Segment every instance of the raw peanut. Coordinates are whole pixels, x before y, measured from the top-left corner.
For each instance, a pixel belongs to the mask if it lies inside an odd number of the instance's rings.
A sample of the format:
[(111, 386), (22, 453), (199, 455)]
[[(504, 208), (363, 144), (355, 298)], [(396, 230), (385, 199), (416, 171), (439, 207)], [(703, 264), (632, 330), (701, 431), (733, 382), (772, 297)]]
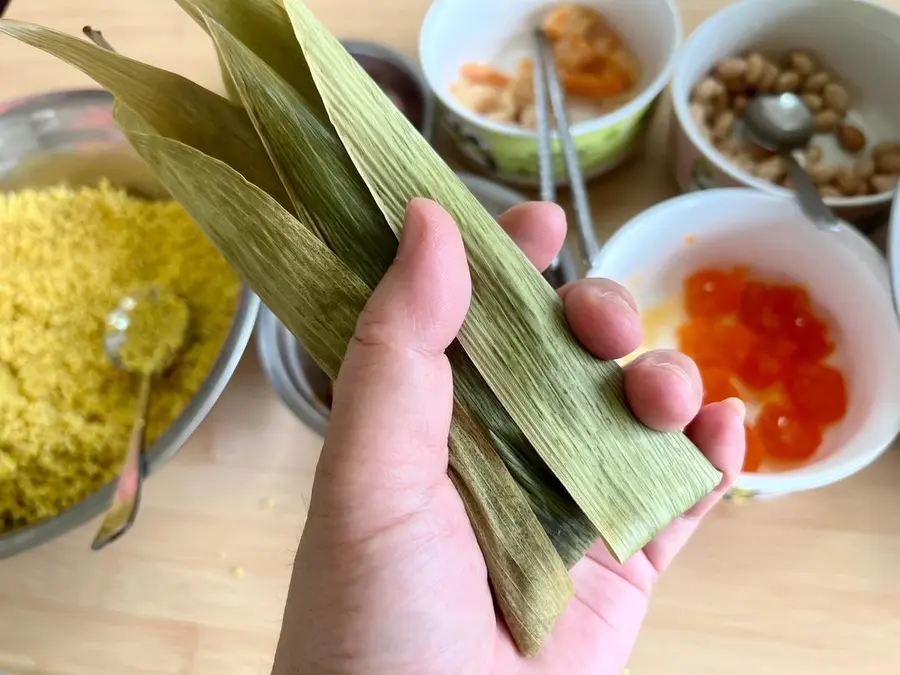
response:
[(804, 166), (807, 167), (819, 163), (821, 160), (823, 155), (821, 147), (816, 145), (811, 145), (804, 154)]
[(756, 163), (744, 152), (742, 152), (730, 159), (736, 167), (752, 175), (755, 171)]
[(822, 91), (822, 94), (825, 105), (829, 108), (838, 112), (844, 113), (848, 110), (850, 102), (850, 98), (846, 89), (837, 83), (828, 83)]
[(815, 163), (806, 167), (805, 168), (810, 177), (817, 186), (821, 186), (829, 184), (834, 178), (837, 171), (837, 166), (828, 164)]
[(900, 142), (896, 141), (882, 141), (875, 145), (872, 151), (872, 156), (876, 161), (880, 155), (887, 154), (891, 154), (900, 153)]
[(711, 77), (707, 77), (695, 86), (691, 96), (693, 100), (703, 103), (711, 103), (726, 93), (725, 85), (720, 81)]
[(900, 153), (895, 152), (893, 153), (882, 153), (875, 157), (875, 162), (877, 173), (884, 174), (900, 174)]
[(868, 157), (864, 157), (859, 159), (854, 163), (853, 170), (857, 177), (861, 180), (865, 181), (871, 178), (875, 173), (876, 169), (874, 160)]
[(823, 110), (815, 114), (814, 115), (814, 126), (816, 131), (822, 133), (828, 133), (832, 132), (836, 129), (842, 118), (836, 111), (828, 109), (830, 110)]
[(734, 57), (725, 59), (717, 63), (713, 71), (715, 76), (721, 81), (727, 85), (728, 82), (736, 80), (743, 80), (746, 73), (748, 64), (745, 59), (738, 57)]
[(793, 71), (789, 70), (787, 71), (783, 71), (777, 78), (774, 87), (774, 92), (779, 93), (792, 92), (797, 90), (801, 82), (801, 76)]
[(736, 116), (741, 117), (745, 111), (748, 104), (748, 96), (740, 94), (733, 98), (731, 102), (731, 106)]
[(753, 87), (758, 84), (764, 71), (765, 59), (760, 53), (755, 52), (748, 55), (746, 62), (747, 66), (745, 74), (745, 80), (749, 86)]
[(839, 189), (844, 196), (854, 196), (858, 191), (862, 182), (855, 174), (851, 168), (846, 166), (839, 166), (833, 179), (833, 185)]
[(763, 68), (756, 88), (759, 93), (770, 93), (774, 90), (776, 81), (780, 75), (780, 71), (777, 66), (769, 61), (764, 61)]
[(774, 152), (751, 141), (747, 143), (746, 150), (750, 159), (755, 162), (761, 162), (769, 159), (776, 155)]
[(712, 138), (723, 139), (730, 137), (734, 127), (735, 121), (735, 116), (733, 112), (729, 110), (722, 110), (715, 119), (712, 126)]
[(855, 195), (860, 197), (865, 196), (872, 194), (872, 191), (867, 181), (860, 181), (859, 187)]
[(819, 71), (808, 76), (803, 85), (803, 92), (808, 93), (820, 93), (830, 81), (830, 77), (828, 73), (824, 71)]
[(785, 176), (781, 181), (781, 186), (787, 189), (792, 190), (796, 187), (793, 180), (789, 175), (785, 175)]
[(756, 176), (764, 180), (776, 183), (780, 181), (784, 176), (786, 172), (786, 167), (785, 160), (779, 156), (775, 156), (757, 164), (754, 172)]
[(816, 69), (816, 64), (814, 60), (808, 53), (800, 51), (796, 51), (789, 54), (787, 61), (787, 67), (796, 72), (802, 77), (807, 77), (813, 74)]
[(837, 130), (837, 138), (842, 148), (848, 152), (855, 154), (863, 150), (867, 144), (867, 140), (863, 131), (857, 127), (847, 124), (841, 124)]
[(844, 196), (842, 192), (838, 189), (830, 185), (826, 185), (819, 188), (820, 195), (824, 198), (843, 198)]
[(741, 150), (741, 146), (738, 140), (730, 136), (726, 138), (719, 139), (714, 142), (714, 145), (722, 154), (731, 159), (737, 157)]
[(711, 117), (709, 109), (703, 104), (699, 102), (694, 102), (690, 104), (691, 116), (697, 125), (702, 127), (707, 126), (710, 118)]
[(812, 113), (819, 112), (823, 107), (824, 103), (822, 97), (817, 94), (806, 93), (801, 97), (806, 105)]
[(898, 176), (889, 174), (874, 174), (869, 180), (869, 184), (874, 194), (879, 194), (887, 192), (891, 192), (896, 189), (898, 182)]

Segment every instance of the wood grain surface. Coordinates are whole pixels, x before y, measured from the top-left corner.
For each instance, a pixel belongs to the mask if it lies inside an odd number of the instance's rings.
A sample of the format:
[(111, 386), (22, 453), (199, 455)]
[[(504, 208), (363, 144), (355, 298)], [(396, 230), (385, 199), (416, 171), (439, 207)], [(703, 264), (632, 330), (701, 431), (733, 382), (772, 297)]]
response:
[[(320, 439), (294, 419), (263, 378), (252, 347), (217, 406), (177, 458), (146, 485), (145, 507), (132, 533), (100, 554), (88, 551), (95, 524), (15, 559), (0, 562), (0, 675), (264, 675), (270, 668), (294, 552), (303, 525)], [(633, 675), (886, 675), (900, 673), (900, 450), (894, 448), (875, 466), (835, 487), (772, 502), (724, 505), (717, 509), (660, 585), (631, 665)], [(156, 0), (15, 0), (6, 14), (77, 34), (85, 23), (98, 27), (119, 50), (220, 89), (216, 60), (206, 38), (172, 1)], [(590, 186), (598, 227), (604, 238), (635, 213), (675, 192), (663, 163), (665, 111), (661, 111), (645, 156)], [(414, 56), (419, 25), (428, 0), (309, 0), (312, 8), (339, 37), (383, 41)], [(92, 84), (84, 75), (42, 53), (5, 39), (0, 40), (0, 99)], [(680, 0), (688, 30), (726, 2), (715, 0)]]

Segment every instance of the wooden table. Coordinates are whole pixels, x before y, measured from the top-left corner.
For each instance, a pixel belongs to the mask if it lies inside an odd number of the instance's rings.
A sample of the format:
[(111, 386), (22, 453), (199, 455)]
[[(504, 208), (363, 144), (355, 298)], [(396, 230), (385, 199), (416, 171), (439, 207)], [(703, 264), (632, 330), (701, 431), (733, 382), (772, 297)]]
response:
[[(294, 419), (268, 386), (251, 348), (218, 405), (178, 457), (147, 485), (142, 517), (130, 535), (101, 554), (88, 552), (93, 526), (37, 550), (0, 564), (0, 674), (107, 675), (264, 675), (270, 668), (294, 551), (302, 527), (320, 439)], [(900, 454), (897, 447), (871, 469), (835, 487), (774, 502), (720, 506), (662, 583), (631, 665), (634, 675), (887, 675), (900, 670)], [(217, 65), (207, 40), (173, 2), (132, 0), (15, 0), (8, 16), (43, 23), (74, 34), (86, 23), (100, 28), (120, 50), (219, 89)], [(310, 5), (337, 35), (385, 42), (414, 55), (419, 24), (428, 0), (310, 0)], [(602, 236), (606, 236), (633, 214), (674, 192), (663, 162), (663, 130), (656, 128), (646, 156), (591, 186)], [(4, 39), (0, 43), (0, 99), (52, 89), (92, 85), (86, 77), (46, 55)], [(718, 0), (681, 0), (688, 30), (725, 2)]]

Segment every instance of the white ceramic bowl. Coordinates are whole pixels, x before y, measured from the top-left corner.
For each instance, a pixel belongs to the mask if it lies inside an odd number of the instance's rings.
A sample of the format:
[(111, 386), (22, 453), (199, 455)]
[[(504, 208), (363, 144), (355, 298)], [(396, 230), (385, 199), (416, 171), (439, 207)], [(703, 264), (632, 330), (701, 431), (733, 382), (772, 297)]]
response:
[[(464, 155), (485, 174), (505, 182), (523, 185), (538, 185), (537, 134), (529, 130), (493, 122), (468, 110), (458, 103), (450, 90), (451, 84), (458, 79), (461, 66), (467, 62), (487, 62), (512, 72), (519, 59), (533, 55), (532, 32), (548, 9), (559, 3), (554, 0), (435, 0), (427, 14), (420, 33), (419, 53), (425, 77), (440, 103), (440, 114), (443, 123)], [(674, 0), (587, 0), (587, 4), (595, 6), (621, 34), (642, 65), (643, 75), (639, 94), (625, 106), (609, 113), (573, 126), (573, 133), (585, 177), (590, 178), (611, 170), (636, 148), (646, 129), (654, 103), (672, 75), (676, 53), (682, 38), (682, 25)], [(561, 151), (555, 146), (558, 180), (565, 181)]]
[[(681, 52), (672, 83), (673, 110), (671, 159), (676, 180), (683, 191), (712, 187), (750, 186), (772, 194), (786, 195), (790, 192), (738, 168), (702, 136), (690, 113), (689, 100), (691, 89), (720, 59), (755, 49), (776, 56), (793, 49), (808, 50), (849, 89), (855, 117), (863, 122), (869, 138), (869, 147), (882, 140), (900, 140), (900, 91), (896, 70), (900, 62), (900, 13), (870, 0), (743, 0), (727, 7), (709, 18), (692, 33)], [(885, 194), (851, 198), (830, 198), (825, 201), (845, 220), (856, 221), (888, 206), (893, 195)]]
[[(662, 203), (636, 217), (615, 234), (604, 247), (592, 273), (619, 281), (629, 288), (643, 310), (666, 303), (680, 292), (684, 278), (699, 267), (710, 265), (745, 265), (765, 276), (801, 282), (821, 311), (828, 317), (839, 347), (832, 359), (844, 372), (849, 390), (846, 417), (827, 431), (821, 448), (807, 465), (775, 473), (748, 473), (740, 475), (735, 487), (747, 494), (774, 496), (825, 486), (856, 473), (877, 458), (900, 431), (900, 323), (895, 315), (886, 262), (873, 244), (850, 226), (835, 232), (819, 231), (805, 219), (793, 199), (748, 189), (719, 189), (685, 195)], [(675, 348), (674, 324), (671, 331), (661, 331), (646, 348)]]

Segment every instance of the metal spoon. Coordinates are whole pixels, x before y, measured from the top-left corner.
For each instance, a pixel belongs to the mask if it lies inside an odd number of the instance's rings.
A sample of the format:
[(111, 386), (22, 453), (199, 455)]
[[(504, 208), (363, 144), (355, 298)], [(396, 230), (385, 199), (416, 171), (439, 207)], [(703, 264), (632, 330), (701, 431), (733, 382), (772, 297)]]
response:
[(153, 378), (163, 372), (171, 365), (183, 343), (188, 319), (188, 309), (184, 302), (175, 295), (156, 286), (151, 286), (124, 297), (107, 318), (104, 348), (107, 355), (115, 366), (135, 374), (139, 379), (136, 414), (112, 501), (92, 544), (92, 550), (99, 550), (125, 534), (133, 524), (139, 507), (142, 483), (145, 472), (144, 456), (145, 430)]
[(793, 152), (807, 146), (814, 133), (813, 116), (801, 98), (792, 92), (778, 95), (755, 97), (747, 107), (744, 119), (745, 129), (752, 140), (765, 149), (779, 153), (786, 162), (788, 173), (794, 183), (797, 196), (804, 214), (818, 227), (831, 230), (840, 228), (843, 223), (824, 202), (811, 178), (795, 159)]

